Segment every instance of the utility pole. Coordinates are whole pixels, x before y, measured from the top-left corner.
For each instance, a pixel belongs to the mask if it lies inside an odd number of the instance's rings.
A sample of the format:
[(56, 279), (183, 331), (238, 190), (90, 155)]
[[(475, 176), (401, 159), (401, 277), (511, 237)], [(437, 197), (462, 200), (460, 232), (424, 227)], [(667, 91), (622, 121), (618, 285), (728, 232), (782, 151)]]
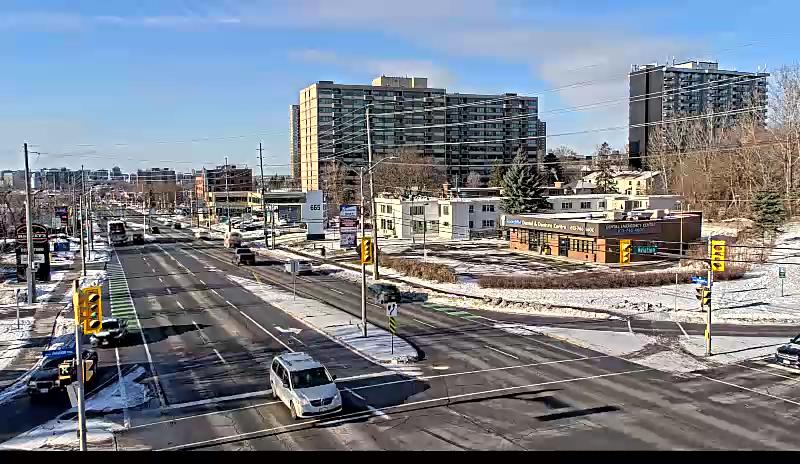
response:
[[(363, 337), (367, 338), (367, 323), (366, 300), (366, 265), (364, 264), (362, 258), (361, 271), (361, 305), (362, 327), (362, 333)], [(361, 234), (362, 240), (365, 236), (364, 211), (364, 168), (360, 166), (360, 189), (361, 193), (360, 208), (360, 218)], [(363, 249), (360, 249), (361, 253), (363, 253)]]
[(228, 158), (226, 155), (225, 160), (225, 180), (226, 200), (227, 216), (228, 228), (228, 232), (232, 232), (232, 227), (230, 213), (230, 197), (229, 193), (228, 174)]
[(81, 188), (82, 192), (80, 196), (80, 219), (81, 223), (80, 230), (80, 244), (82, 264), (82, 272), (83, 276), (87, 276), (86, 267), (86, 246), (84, 236), (85, 232), (86, 218), (84, 206), (85, 206), (85, 179), (84, 166), (81, 164)]
[(24, 144), (25, 178), (26, 200), (26, 232), (27, 238), (26, 242), (28, 259), (26, 273), (28, 296), (27, 300), (29, 304), (36, 303), (36, 295), (35, 274), (33, 268), (34, 260), (33, 247), (32, 224), (33, 219), (32, 215), (31, 183), (29, 166), (28, 147), (27, 143)]
[(89, 186), (88, 209), (88, 226), (89, 224), (88, 232), (88, 236), (90, 251), (90, 256), (94, 250), (93, 227), (92, 217), (93, 215), (93, 185)]
[(379, 276), (378, 238), (377, 233), (377, 215), (375, 201), (375, 196), (373, 180), (373, 161), (371, 140), (370, 119), (369, 105), (366, 108), (366, 126), (368, 153), (368, 162), (370, 189), (370, 200), (372, 224), (373, 252), (373, 279), (378, 280)]
[[(711, 332), (712, 328), (711, 317), (711, 299), (709, 299), (709, 303), (707, 307), (707, 311), (706, 344), (706, 356), (711, 356)], [(708, 245), (709, 267), (707, 276), (708, 284), (708, 289), (713, 293), (713, 270), (711, 261), (712, 241), (713, 236), (709, 236), (708, 241)]]
[(261, 187), (261, 197), (262, 209), (264, 225), (264, 231), (265, 249), (269, 247), (269, 242), (267, 236), (267, 215), (265, 197), (265, 188), (263, 168), (262, 144), (260, 141), (258, 150), (259, 154), (260, 171)]

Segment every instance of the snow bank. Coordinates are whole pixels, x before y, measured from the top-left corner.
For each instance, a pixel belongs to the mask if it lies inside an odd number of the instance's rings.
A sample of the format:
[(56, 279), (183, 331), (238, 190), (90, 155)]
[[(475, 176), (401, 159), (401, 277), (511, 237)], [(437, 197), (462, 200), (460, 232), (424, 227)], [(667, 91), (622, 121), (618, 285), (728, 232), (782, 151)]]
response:
[(367, 325), (368, 338), (361, 337), (361, 320), (347, 313), (315, 300), (300, 297), (294, 298), (292, 293), (264, 284), (260, 284), (251, 280), (229, 275), (228, 278), (272, 305), (282, 310), (294, 318), (316, 329), (349, 348), (379, 363), (409, 362), (418, 360), (419, 356), (416, 350), (404, 340), (398, 337), (393, 338), (389, 332), (372, 324)]
[(122, 382), (117, 382), (105, 388), (87, 400), (86, 407), (87, 411), (109, 412), (126, 408), (132, 408), (145, 403), (149, 400), (149, 389), (144, 385), (136, 382), (136, 379), (142, 378), (146, 373), (145, 369), (141, 365), (134, 370), (123, 377)]
[[(61, 420), (55, 419), (36, 427), (1, 444), (0, 449), (13, 450), (76, 450), (80, 447), (77, 435), (77, 419)], [(114, 450), (114, 444), (113, 433), (123, 428), (122, 426), (106, 419), (92, 418), (86, 420), (87, 432), (87, 448), (97, 450)]]
[(3, 370), (11, 364), (22, 348), (30, 337), (34, 322), (34, 317), (21, 317), (19, 321), (19, 328), (15, 317), (0, 320), (0, 370)]

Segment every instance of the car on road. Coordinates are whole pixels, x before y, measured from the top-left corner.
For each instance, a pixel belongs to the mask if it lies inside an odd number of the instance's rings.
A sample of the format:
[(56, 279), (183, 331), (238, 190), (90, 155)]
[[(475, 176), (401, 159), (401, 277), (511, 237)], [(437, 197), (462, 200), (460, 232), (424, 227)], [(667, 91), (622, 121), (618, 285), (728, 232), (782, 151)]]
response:
[(342, 397), (334, 381), (336, 377), (330, 374), (324, 366), (306, 353), (301, 352), (285, 353), (275, 357), (270, 369), (270, 383), (273, 397), (280, 399), (288, 408), (293, 419), (337, 413), (342, 410)]
[(379, 283), (371, 284), (368, 288), (369, 292), (373, 297), (376, 304), (382, 304), (392, 302), (400, 303), (401, 299), (401, 294), (399, 290), (395, 285), (386, 283)]
[(173, 228), (177, 230), (178, 229), (182, 229), (182, 225), (181, 223), (176, 221), (176, 222), (173, 223)]
[(164, 221), (164, 226), (168, 228), (171, 228), (173, 226), (173, 222), (171, 221)]
[[(75, 361), (75, 348), (67, 348), (52, 355), (46, 354), (40, 367), (31, 373), (27, 388), (28, 394), (33, 397), (59, 391), (64, 391), (66, 386), (77, 380), (77, 369)], [(84, 350), (82, 355), (86, 371), (85, 383), (92, 383), (96, 378), (98, 355), (94, 350)]]
[(284, 271), (288, 273), (292, 273), (292, 261), (297, 261), (297, 275), (307, 274), (311, 274), (313, 271), (313, 269), (311, 261), (302, 259), (296, 260), (291, 260), (291, 259), (286, 262), (284, 267)]
[(136, 232), (132, 233), (132, 243), (136, 245), (143, 245), (145, 242), (143, 233), (139, 232)]
[(788, 343), (780, 346), (776, 349), (775, 358), (775, 362), (795, 368), (800, 369), (800, 335), (798, 335), (791, 339), (790, 339)]
[(128, 333), (126, 320), (114, 318), (107, 318), (102, 321), (101, 327), (101, 331), (90, 336), (90, 342), (93, 347), (108, 345), (117, 344), (124, 340)]
[(200, 239), (207, 240), (211, 238), (209, 231), (205, 230), (196, 230), (194, 234), (195, 238)]
[(153, 234), (160, 234), (160, 230), (158, 226), (151, 226), (150, 229), (150, 233)]
[(224, 247), (229, 248), (236, 248), (241, 246), (242, 242), (242, 237), (241, 232), (231, 231), (226, 233), (224, 240)]
[(255, 265), (256, 261), (256, 257), (254, 252), (250, 248), (242, 247), (236, 249), (235, 254), (233, 261), (237, 266), (245, 264)]

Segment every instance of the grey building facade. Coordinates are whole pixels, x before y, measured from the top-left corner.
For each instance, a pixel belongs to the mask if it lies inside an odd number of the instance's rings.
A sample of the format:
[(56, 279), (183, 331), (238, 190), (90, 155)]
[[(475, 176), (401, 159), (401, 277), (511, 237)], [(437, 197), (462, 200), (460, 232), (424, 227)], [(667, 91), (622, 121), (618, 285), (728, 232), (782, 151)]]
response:
[(629, 162), (633, 168), (647, 169), (647, 158), (658, 148), (649, 146), (658, 142), (659, 136), (665, 129), (667, 121), (694, 116), (724, 113), (712, 119), (714, 127), (729, 127), (737, 122), (743, 113), (733, 112), (753, 107), (764, 107), (748, 114), (754, 114), (766, 124), (767, 86), (768, 73), (721, 70), (716, 62), (690, 61), (669, 65), (648, 64), (644, 65), (634, 65), (629, 75), (630, 94), (629, 113)]
[(290, 175), (292, 179), (300, 179), (300, 105), (290, 105), (289, 110), (289, 117), (290, 125), (289, 130), (290, 138), (289, 142), (290, 166)]

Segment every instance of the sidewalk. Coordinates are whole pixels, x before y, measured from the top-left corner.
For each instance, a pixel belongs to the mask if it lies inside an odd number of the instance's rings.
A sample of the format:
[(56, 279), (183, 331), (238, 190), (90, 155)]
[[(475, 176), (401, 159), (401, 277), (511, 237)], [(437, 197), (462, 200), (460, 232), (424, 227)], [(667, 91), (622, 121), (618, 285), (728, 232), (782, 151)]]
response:
[(300, 297), (294, 297), (291, 293), (273, 286), (230, 275), (227, 277), (271, 305), (280, 309), (301, 322), (312, 327), (319, 332), (373, 361), (381, 364), (413, 362), (419, 360), (419, 354), (409, 343), (399, 337), (392, 337), (391, 333), (372, 324), (367, 325), (368, 338), (362, 337), (361, 320), (343, 311), (316, 300)]

